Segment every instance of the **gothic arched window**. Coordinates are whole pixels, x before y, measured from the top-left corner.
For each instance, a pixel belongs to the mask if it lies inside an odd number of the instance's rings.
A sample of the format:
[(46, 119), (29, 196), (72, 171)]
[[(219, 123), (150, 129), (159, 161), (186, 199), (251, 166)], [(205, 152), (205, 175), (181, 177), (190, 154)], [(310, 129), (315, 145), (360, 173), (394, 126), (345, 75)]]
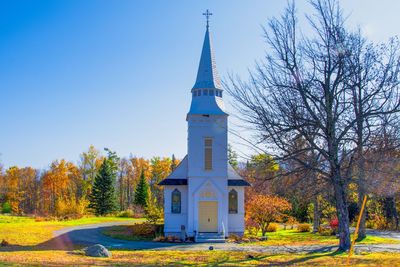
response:
[(238, 212), (238, 194), (236, 190), (232, 189), (229, 193), (229, 213), (232, 214), (237, 214)]
[(171, 213), (181, 213), (181, 192), (177, 189), (176, 189), (172, 192), (171, 201)]

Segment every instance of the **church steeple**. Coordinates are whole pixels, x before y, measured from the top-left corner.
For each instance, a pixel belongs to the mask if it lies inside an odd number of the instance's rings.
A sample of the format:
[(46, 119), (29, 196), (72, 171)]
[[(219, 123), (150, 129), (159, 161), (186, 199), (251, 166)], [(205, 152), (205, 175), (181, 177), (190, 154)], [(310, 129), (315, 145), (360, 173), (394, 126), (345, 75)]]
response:
[(197, 75), (196, 82), (192, 89), (192, 103), (188, 115), (193, 114), (202, 115), (206, 114), (211, 115), (227, 115), (222, 98), (222, 91), (223, 93), (222, 84), (217, 69), (214, 54), (209, 27), (209, 16), (213, 14), (208, 11), (202, 15), (205, 15), (207, 19), (206, 30)]
[(213, 14), (208, 11), (202, 15), (205, 15), (207, 19), (206, 30), (200, 61), (197, 76), (196, 82), (193, 89), (214, 88), (222, 89), (220, 78), (217, 70), (216, 65), (211, 39), (209, 28), (209, 16)]

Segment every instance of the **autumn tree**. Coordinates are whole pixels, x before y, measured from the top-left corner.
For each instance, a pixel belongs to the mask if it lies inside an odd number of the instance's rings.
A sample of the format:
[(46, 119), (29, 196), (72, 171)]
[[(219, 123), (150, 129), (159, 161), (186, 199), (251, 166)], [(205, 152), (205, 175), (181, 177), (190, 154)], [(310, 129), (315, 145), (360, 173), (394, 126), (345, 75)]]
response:
[(77, 193), (77, 188), (81, 188), (82, 179), (78, 168), (72, 163), (63, 159), (54, 161), (50, 166), (50, 170), (45, 171), (41, 179), (42, 202), (40, 208), (42, 213), (60, 216), (68, 215), (61, 212), (60, 214), (60, 209), (65, 209), (62, 207), (67, 201), (69, 206), (74, 206), (81, 200)]
[(142, 207), (146, 207), (147, 203), (149, 199), (149, 187), (145, 177), (145, 173), (146, 172), (142, 171), (139, 182), (136, 188), (135, 193), (134, 203)]
[(151, 172), (150, 181), (150, 189), (157, 200), (158, 205), (162, 205), (163, 201), (163, 187), (158, 185), (158, 183), (167, 177), (171, 172), (171, 159), (167, 157), (162, 158), (158, 157), (153, 157), (150, 161), (150, 168)]
[(147, 199), (147, 204), (144, 210), (145, 212), (145, 216), (147, 221), (154, 226), (161, 220), (163, 216), (163, 212), (161, 206), (157, 204), (157, 200), (149, 191), (148, 201)]
[(40, 198), (40, 190), (39, 175), (39, 171), (34, 169), (31, 167), (26, 167), (21, 169), (20, 168), (19, 183), (19, 191), (23, 193), (23, 196), (19, 204), (21, 211), (28, 214), (32, 214), (37, 212), (39, 207), (38, 205)]
[(99, 171), (95, 178), (94, 183), (90, 197), (89, 196), (90, 201), (89, 208), (91, 208), (97, 216), (102, 216), (108, 214), (116, 210), (115, 187), (115, 183), (117, 172), (117, 161), (118, 159), (115, 153), (108, 150), (106, 150), (108, 153), (108, 157), (104, 159)]
[(262, 154), (252, 155), (246, 166), (246, 173), (243, 174), (247, 179), (253, 186), (249, 189), (258, 193), (268, 194), (272, 193), (271, 190), (271, 181), (276, 175), (280, 168), (278, 163), (274, 159), (271, 155), (264, 153), (260, 153)]
[(83, 181), (82, 188), (80, 188), (78, 193), (86, 197), (90, 194), (94, 181), (101, 164), (102, 164), (103, 160), (102, 156), (101, 156), (99, 151), (92, 145), (91, 145), (88, 150), (84, 152), (80, 155), (79, 167), (80, 173), (81, 171)]
[(117, 193), (119, 201), (119, 206), (120, 210), (124, 210), (131, 207), (133, 203), (134, 189), (134, 170), (132, 164), (130, 160), (126, 158), (122, 158), (119, 163), (118, 177), (117, 182)]
[(20, 207), (20, 203), (23, 198), (25, 192), (21, 190), (20, 189), (21, 184), (20, 177), (20, 170), (18, 167), (15, 166), (8, 168), (4, 177), (5, 193), (5, 201), (8, 202), (11, 207), (12, 213), (20, 213), (21, 211)]
[(246, 219), (249, 219), (258, 225), (262, 232), (262, 236), (265, 236), (268, 226), (273, 222), (278, 222), (282, 221), (290, 210), (291, 206), (287, 200), (283, 198), (277, 196), (271, 195), (265, 195), (259, 194), (254, 196), (246, 203)]

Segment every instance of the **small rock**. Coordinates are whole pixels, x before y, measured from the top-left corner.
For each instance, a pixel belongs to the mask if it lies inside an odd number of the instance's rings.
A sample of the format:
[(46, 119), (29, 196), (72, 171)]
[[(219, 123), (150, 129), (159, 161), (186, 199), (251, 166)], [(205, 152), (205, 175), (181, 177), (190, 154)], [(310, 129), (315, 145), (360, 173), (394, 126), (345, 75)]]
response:
[(213, 246), (209, 246), (209, 250), (214, 250), (214, 247)]
[(112, 256), (111, 252), (106, 249), (103, 245), (97, 244), (92, 246), (91, 246), (84, 249), (85, 253), (86, 256), (95, 257), (110, 257)]

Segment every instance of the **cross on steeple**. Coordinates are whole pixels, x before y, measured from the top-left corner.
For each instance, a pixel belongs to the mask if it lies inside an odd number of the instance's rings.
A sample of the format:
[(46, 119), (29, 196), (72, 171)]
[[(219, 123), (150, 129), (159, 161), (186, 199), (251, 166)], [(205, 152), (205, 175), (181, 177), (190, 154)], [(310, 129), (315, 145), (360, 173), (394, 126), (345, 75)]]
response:
[(206, 20), (207, 24), (206, 25), (208, 29), (209, 27), (209, 17), (214, 14), (210, 13), (208, 9), (207, 9), (205, 13), (202, 14), (205, 16), (206, 16)]

